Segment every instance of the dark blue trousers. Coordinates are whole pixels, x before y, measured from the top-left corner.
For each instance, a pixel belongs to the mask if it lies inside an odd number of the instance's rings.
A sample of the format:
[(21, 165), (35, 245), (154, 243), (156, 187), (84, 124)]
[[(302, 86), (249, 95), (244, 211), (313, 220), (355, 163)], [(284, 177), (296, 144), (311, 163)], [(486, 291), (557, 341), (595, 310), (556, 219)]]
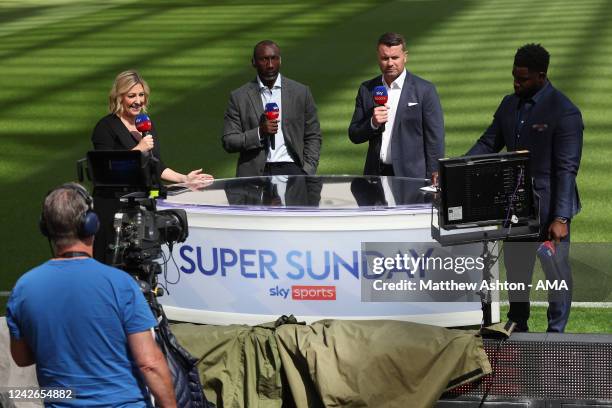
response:
[[(524, 283), (527, 288), (523, 291), (509, 291), (510, 308), (507, 317), (517, 323), (517, 330), (528, 331), (528, 321), (530, 314), (530, 305), (529, 301), (530, 289), (528, 285), (532, 283), (533, 272), (537, 250), (547, 233), (547, 226), (539, 242), (506, 242), (504, 246), (504, 260), (508, 283)], [(572, 296), (572, 277), (569, 259), (570, 236), (568, 222), (568, 234), (556, 248), (556, 252), (549, 262), (543, 262), (542, 265), (547, 281), (559, 283), (563, 280), (569, 289), (551, 290), (547, 291), (549, 304), (547, 312), (548, 322), (547, 332), (563, 332), (569, 319)]]

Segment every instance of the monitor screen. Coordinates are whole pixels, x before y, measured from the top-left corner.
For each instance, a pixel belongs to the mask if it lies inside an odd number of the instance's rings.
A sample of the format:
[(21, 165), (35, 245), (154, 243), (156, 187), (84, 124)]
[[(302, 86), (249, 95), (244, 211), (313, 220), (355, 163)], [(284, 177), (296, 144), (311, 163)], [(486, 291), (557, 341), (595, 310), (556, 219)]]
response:
[(115, 188), (121, 188), (131, 190), (144, 190), (150, 187), (151, 180), (149, 167), (146, 159), (140, 151), (129, 150), (125, 151), (91, 151), (87, 153), (88, 165), (91, 174), (90, 174), (94, 187)]
[(440, 227), (447, 229), (466, 227), (477, 225), (505, 225), (511, 221), (515, 223), (535, 219), (535, 214), (528, 151), (460, 157), (440, 160), (439, 182), (441, 191), (440, 204)]

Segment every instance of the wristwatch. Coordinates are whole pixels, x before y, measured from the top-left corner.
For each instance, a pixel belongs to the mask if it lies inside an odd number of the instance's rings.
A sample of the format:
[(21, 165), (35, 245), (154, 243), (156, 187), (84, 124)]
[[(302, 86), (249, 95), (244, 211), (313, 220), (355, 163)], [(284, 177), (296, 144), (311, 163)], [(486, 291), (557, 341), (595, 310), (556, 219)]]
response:
[(568, 220), (568, 218), (564, 217), (557, 217), (556, 216), (555, 221), (557, 221), (563, 224), (567, 224)]

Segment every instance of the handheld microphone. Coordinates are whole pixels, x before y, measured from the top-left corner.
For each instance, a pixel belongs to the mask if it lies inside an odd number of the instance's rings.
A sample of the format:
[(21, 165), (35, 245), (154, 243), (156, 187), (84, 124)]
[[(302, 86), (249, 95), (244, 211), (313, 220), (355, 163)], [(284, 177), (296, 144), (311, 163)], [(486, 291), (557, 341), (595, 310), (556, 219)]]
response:
[(388, 100), (388, 94), (386, 88), (383, 86), (376, 86), (373, 91), (373, 98), (376, 105), (381, 106), (382, 106), (386, 104)]
[[(278, 105), (274, 102), (270, 102), (272, 103), (267, 103), (265, 106), (265, 112), (266, 116), (269, 121), (273, 120), (277, 120), (279, 117), (280, 113)], [(271, 149), (275, 149), (275, 135), (270, 135), (270, 145)]]
[(556, 249), (553, 243), (549, 240), (548, 241), (544, 241), (539, 247), (537, 251), (538, 255), (541, 257), (546, 257), (551, 258), (555, 256), (556, 254)]
[[(373, 97), (374, 103), (378, 106), (383, 106), (387, 103), (388, 99), (388, 94), (387, 89), (383, 86), (376, 86), (373, 91)], [(382, 124), (379, 128), (381, 133), (383, 133), (385, 129), (385, 124)]]
[(150, 119), (148, 115), (142, 113), (138, 115), (137, 115), (135, 119), (135, 124), (136, 128), (140, 133), (141, 131), (142, 137), (144, 137), (150, 135), (150, 132), (152, 128), (152, 124)]
[[(537, 256), (540, 260), (541, 266), (547, 281), (553, 283), (553, 285), (565, 284), (565, 281), (561, 272), (558, 256), (558, 250), (553, 242), (549, 240), (542, 243), (538, 248), (536, 252)], [(567, 298), (566, 297), (568, 288), (567, 287), (552, 288), (548, 288), (548, 297), (549, 301), (561, 301)], [(565, 243), (561, 243), (558, 245), (565, 245)]]

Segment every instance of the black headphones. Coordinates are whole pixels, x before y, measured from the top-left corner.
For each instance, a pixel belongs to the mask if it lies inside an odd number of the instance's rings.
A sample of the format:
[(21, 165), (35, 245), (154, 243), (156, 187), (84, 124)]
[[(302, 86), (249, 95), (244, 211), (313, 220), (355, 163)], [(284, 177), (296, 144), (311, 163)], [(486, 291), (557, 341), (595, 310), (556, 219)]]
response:
[[(93, 210), (93, 199), (86, 189), (80, 185), (75, 183), (66, 183), (48, 192), (43, 201), (43, 209), (44, 207), (44, 202), (49, 195), (56, 190), (67, 189), (77, 192), (82, 197), (88, 208), (81, 216), (77, 233), (79, 238), (88, 238), (94, 236), (98, 230), (100, 224), (98, 216)], [(39, 228), (41, 232), (45, 237), (50, 238), (52, 237), (45, 219), (43, 210), (40, 217), (39, 224)]]

